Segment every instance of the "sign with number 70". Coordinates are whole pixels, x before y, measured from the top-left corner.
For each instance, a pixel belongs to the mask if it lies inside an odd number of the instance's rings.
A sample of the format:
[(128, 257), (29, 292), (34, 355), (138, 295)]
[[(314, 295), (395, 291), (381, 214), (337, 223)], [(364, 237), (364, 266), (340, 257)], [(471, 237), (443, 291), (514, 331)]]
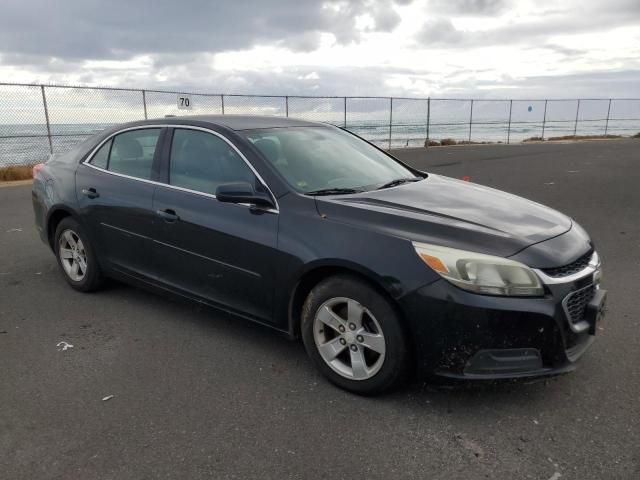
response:
[(191, 110), (193, 107), (191, 96), (187, 94), (178, 94), (177, 97), (177, 107), (178, 109)]

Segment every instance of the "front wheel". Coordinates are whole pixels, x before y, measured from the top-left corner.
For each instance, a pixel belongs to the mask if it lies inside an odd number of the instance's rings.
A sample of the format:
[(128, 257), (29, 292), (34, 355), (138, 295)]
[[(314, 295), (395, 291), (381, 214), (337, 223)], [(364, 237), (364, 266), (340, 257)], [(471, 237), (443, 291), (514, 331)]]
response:
[(310, 292), (303, 307), (301, 328), (303, 341), (308, 354), (315, 365), (331, 382), (346, 390), (365, 395), (374, 395), (399, 387), (410, 375), (410, 349), (403, 326), (396, 311), (387, 299), (366, 283), (347, 275), (332, 277), (321, 282)]

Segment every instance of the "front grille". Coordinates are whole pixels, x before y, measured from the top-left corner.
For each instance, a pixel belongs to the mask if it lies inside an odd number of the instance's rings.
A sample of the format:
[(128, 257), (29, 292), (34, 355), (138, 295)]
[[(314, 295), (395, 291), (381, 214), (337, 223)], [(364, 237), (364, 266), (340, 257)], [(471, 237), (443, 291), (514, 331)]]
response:
[(564, 266), (552, 268), (548, 268), (540, 269), (548, 276), (556, 278), (568, 276), (579, 272), (587, 267), (592, 256), (594, 252), (589, 252), (570, 264)]
[(577, 324), (584, 319), (586, 307), (594, 296), (596, 288), (593, 284), (589, 286), (578, 290), (568, 294), (563, 303), (565, 311), (569, 321), (573, 324)]

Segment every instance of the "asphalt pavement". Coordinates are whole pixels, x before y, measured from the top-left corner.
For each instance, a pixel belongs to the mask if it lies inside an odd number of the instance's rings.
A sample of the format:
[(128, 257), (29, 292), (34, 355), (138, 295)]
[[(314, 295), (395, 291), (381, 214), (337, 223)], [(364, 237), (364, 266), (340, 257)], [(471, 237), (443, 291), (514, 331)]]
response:
[(499, 188), (552, 206), (572, 216), (592, 234), (604, 263), (604, 288), (609, 289), (609, 311), (593, 345), (574, 373), (543, 381), (493, 384), (431, 385), (418, 382), (392, 395), (365, 399), (334, 388), (313, 370), (301, 345), (247, 321), (115, 283), (95, 294), (80, 294), (68, 288), (52, 254), (39, 240), (33, 222), (29, 186), (0, 187), (0, 479), (196, 479), (200, 478), (393, 479), (638, 479), (640, 470), (640, 139), (569, 144), (462, 146), (398, 151), (397, 155), (418, 168)]

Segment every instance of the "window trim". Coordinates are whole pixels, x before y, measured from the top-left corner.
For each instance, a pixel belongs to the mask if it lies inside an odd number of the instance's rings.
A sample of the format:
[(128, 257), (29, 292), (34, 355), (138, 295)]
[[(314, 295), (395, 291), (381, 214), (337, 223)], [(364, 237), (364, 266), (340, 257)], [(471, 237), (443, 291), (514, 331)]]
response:
[[(113, 133), (104, 139), (95, 147), (81, 164), (91, 168), (108, 174), (155, 185), (176, 190), (216, 199), (216, 195), (171, 185), (167, 183), (130, 176), (98, 167), (90, 163), (95, 155), (103, 145), (117, 135), (128, 131), (144, 129), (157, 128), (186, 129), (197, 130), (212, 134), (220, 138), (228, 144), (242, 159), (254, 174), (258, 180), (265, 188), (274, 202), (275, 208), (266, 209), (263, 211), (279, 214), (279, 205), (275, 196), (267, 184), (262, 177), (244, 155), (230, 140), (220, 133), (208, 128), (190, 125), (170, 124), (148, 124), (124, 128)], [(167, 152), (168, 160), (170, 161), (170, 152)], [(244, 204), (236, 204), (250, 207), (252, 205)], [(163, 145), (157, 145), (156, 148), (163, 148)]]
[[(104, 142), (102, 144), (100, 148), (98, 148), (92, 156), (90, 161), (92, 162), (98, 153), (107, 143), (111, 142), (109, 146), (108, 150), (106, 154), (106, 165), (104, 169), (104, 170), (108, 170), (110, 156), (113, 144), (113, 138), (111, 137)], [(93, 164), (91, 165), (97, 168), (103, 168)]]

